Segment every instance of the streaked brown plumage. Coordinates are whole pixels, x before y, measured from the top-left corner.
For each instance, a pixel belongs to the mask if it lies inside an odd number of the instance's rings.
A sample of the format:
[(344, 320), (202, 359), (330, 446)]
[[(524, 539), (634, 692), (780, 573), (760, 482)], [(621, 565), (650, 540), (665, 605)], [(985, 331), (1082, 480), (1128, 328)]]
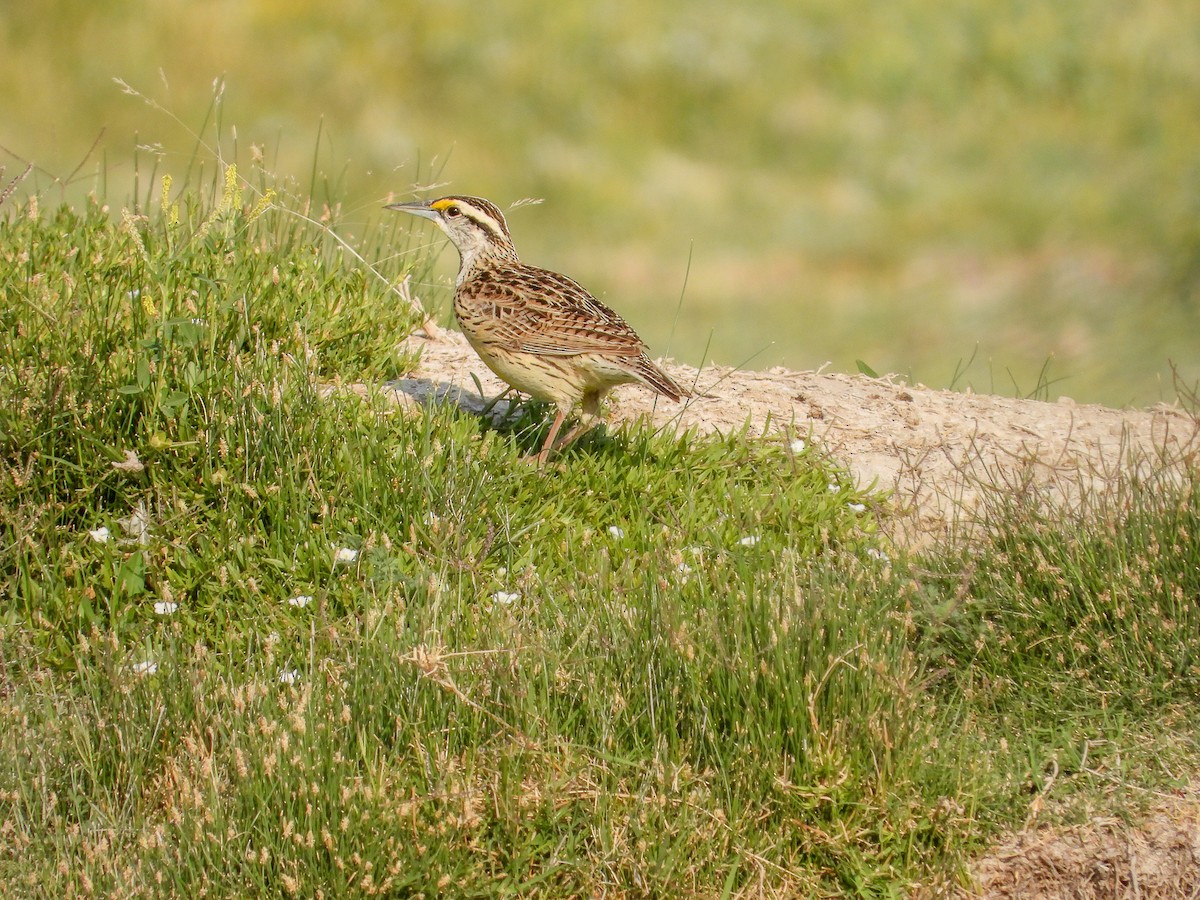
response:
[[(558, 273), (520, 262), (502, 212), (488, 200), (467, 196), (448, 196), (433, 201), (391, 204), (387, 207), (421, 216), (437, 223), (461, 253), (454, 297), (454, 310), (463, 332), (484, 363), (512, 387), (556, 406), (557, 414), (537, 459), (540, 465), (546, 461), (566, 417), (576, 402), (581, 402), (588, 424), (598, 416), (601, 397), (613, 386), (637, 381), (677, 402), (694, 394), (676, 383), (650, 359), (646, 346), (631, 326), (572, 279)], [(568, 444), (580, 431), (575, 428), (561, 441)]]

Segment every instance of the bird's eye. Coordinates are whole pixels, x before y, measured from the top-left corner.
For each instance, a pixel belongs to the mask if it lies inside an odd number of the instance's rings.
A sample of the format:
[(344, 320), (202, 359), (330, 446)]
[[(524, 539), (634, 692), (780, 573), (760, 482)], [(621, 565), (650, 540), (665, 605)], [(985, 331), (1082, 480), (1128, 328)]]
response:
[(455, 206), (451, 206), (446, 208), (445, 213), (447, 218), (451, 218), (458, 217), (461, 213), (460, 207)]

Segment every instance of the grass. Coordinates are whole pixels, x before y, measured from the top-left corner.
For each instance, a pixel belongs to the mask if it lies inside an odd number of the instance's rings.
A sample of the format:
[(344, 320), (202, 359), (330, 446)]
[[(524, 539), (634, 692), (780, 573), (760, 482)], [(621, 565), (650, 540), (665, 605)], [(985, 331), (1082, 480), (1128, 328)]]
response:
[(419, 255), (381, 252), (391, 234), (364, 235), (357, 256), (388, 259), (381, 280), (283, 197), (260, 203), (234, 172), (208, 186), (184, 185), (136, 214), (90, 205), (46, 211), (11, 203), (0, 231), (4, 305), (0, 361), (0, 882), (16, 893), (51, 895), (667, 895), (897, 896), (915, 884), (945, 888), (989, 839), (1049, 799), (1045, 815), (1070, 820), (1100, 803), (1133, 809), (1128, 785), (1154, 787), (1195, 768), (1200, 483), (1132, 485), (1125, 509), (1094, 508), (1076, 519), (1014, 505), (1000, 509), (971, 553), (945, 546), (914, 559), (885, 544), (875, 527), (885, 499), (859, 492), (835, 462), (777, 439), (669, 437), (637, 429), (593, 434), (543, 473), (520, 461), (547, 427), (535, 404), (502, 431), (449, 407), (400, 412), (382, 388), (361, 397), (337, 384), (383, 384), (410, 364), (398, 341), (415, 322), (388, 287), (427, 264)]

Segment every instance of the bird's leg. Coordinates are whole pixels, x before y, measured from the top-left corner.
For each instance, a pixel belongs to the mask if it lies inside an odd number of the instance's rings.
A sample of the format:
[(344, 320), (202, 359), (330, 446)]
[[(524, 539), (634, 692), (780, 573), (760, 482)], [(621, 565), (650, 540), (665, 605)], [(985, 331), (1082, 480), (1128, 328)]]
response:
[(567, 410), (558, 407), (558, 409), (547, 437), (542, 446), (537, 458), (537, 466), (544, 467), (548, 459), (549, 454), (555, 445), (555, 440), (567, 414)]
[(569, 445), (598, 425), (600, 421), (600, 402), (601, 394), (597, 391), (589, 391), (582, 397), (582, 405), (583, 419), (578, 423), (563, 437), (559, 440), (554, 449), (561, 449)]
[(557, 443), (553, 449), (558, 450), (563, 449), (591, 430), (599, 424), (598, 417), (593, 416), (586, 418), (578, 423), (572, 428)]

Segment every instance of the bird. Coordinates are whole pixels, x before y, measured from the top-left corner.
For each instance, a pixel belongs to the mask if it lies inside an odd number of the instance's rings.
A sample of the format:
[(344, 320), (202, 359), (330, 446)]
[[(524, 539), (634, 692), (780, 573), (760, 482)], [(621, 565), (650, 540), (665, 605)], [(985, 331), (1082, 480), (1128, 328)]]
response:
[[(646, 344), (625, 320), (570, 277), (520, 261), (504, 216), (497, 206), (484, 198), (455, 194), (430, 201), (391, 203), (385, 207), (433, 221), (448, 237), (461, 255), (453, 299), (454, 314), (468, 342), (486, 365), (511, 387), (555, 406), (557, 412), (535, 462), (544, 468), (551, 452), (567, 445), (600, 418), (600, 400), (613, 386), (636, 382), (678, 403), (697, 395), (676, 382), (650, 358)], [(576, 403), (580, 403), (586, 420), (557, 441), (559, 432)]]

